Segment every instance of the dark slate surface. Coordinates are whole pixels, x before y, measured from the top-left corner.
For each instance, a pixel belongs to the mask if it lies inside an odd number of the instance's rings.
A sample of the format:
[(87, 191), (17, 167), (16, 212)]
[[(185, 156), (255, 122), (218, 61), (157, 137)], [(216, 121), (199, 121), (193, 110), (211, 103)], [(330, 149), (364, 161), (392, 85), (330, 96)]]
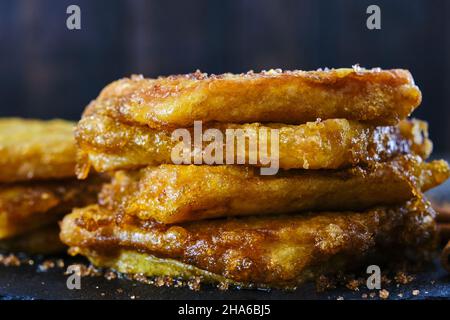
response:
[[(336, 289), (320, 293), (316, 292), (315, 286), (311, 284), (306, 285), (294, 291), (271, 290), (273, 291), (231, 289), (227, 291), (221, 291), (212, 287), (204, 286), (199, 292), (193, 291), (186, 287), (181, 288), (167, 287), (158, 287), (122, 278), (107, 280), (104, 276), (86, 277), (81, 278), (81, 290), (68, 290), (66, 284), (67, 277), (64, 273), (64, 269), (54, 268), (41, 273), (37, 264), (32, 266), (10, 267), (0, 267), (0, 299), (134, 299), (174, 299), (306, 299), (337, 299), (341, 296), (345, 299), (360, 299), (363, 293), (376, 292), (376, 297), (367, 299), (378, 299), (378, 290), (371, 291), (361, 286), (359, 291), (352, 291), (342, 286)], [(450, 276), (440, 266), (436, 261), (435, 265), (429, 266), (425, 271), (415, 274), (415, 280), (408, 284), (397, 286), (395, 281), (382, 287), (390, 292), (389, 299), (450, 299)], [(72, 258), (66, 258), (67, 262), (80, 261)], [(419, 295), (413, 295), (413, 290), (419, 290)], [(404, 295), (400, 298), (398, 294)]]

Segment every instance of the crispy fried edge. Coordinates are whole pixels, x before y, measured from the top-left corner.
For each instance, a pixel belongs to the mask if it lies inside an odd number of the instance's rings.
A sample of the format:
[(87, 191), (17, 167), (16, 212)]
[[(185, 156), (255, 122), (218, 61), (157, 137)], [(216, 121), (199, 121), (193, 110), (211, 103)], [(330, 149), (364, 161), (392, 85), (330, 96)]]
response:
[(199, 72), (188, 75), (182, 75), (156, 79), (144, 79), (141, 75), (119, 80), (107, 86), (100, 94), (95, 103), (105, 108), (111, 116), (122, 121), (144, 124), (154, 128), (173, 127), (189, 127), (196, 121), (212, 122), (212, 121), (237, 123), (260, 122), (301, 123), (320, 119), (343, 118), (370, 122), (377, 125), (391, 125), (408, 116), (421, 103), (421, 93), (409, 72), (401, 69), (387, 70), (374, 69), (368, 70), (358, 67), (351, 69), (336, 69), (321, 71), (274, 71), (236, 75), (229, 74), (209, 76)]
[[(30, 126), (39, 126), (42, 132), (37, 136), (31, 138), (40, 140), (31, 146), (28, 139), (22, 143), (18, 142), (12, 146), (0, 146), (0, 182), (13, 182), (35, 180), (68, 178), (75, 176), (76, 158), (76, 149), (72, 131), (76, 123), (58, 119), (45, 121), (41, 120), (14, 118), (4, 118), (0, 120), (0, 126), (22, 127), (24, 131), (29, 130)], [(49, 137), (58, 129), (58, 139), (67, 134), (66, 140), (61, 142), (56, 148), (49, 143)], [(6, 133), (10, 135), (11, 131)], [(51, 138), (50, 142), (54, 142)]]
[(420, 157), (406, 156), (398, 157), (395, 161), (384, 163), (374, 163), (368, 168), (353, 168), (342, 171), (291, 170), (282, 172), (275, 176), (261, 176), (254, 168), (238, 166), (188, 166), (162, 165), (158, 167), (149, 167), (136, 172), (121, 171), (116, 173), (112, 183), (104, 186), (99, 196), (99, 203), (109, 209), (137, 216), (142, 219), (154, 219), (163, 223), (176, 223), (228, 216), (243, 215), (258, 215), (274, 213), (286, 213), (307, 210), (363, 210), (376, 205), (395, 205), (406, 201), (418, 194), (444, 182), (450, 175), (448, 164), (443, 160), (426, 163), (421, 161)]
[[(95, 264), (116, 268), (119, 272), (133, 273), (138, 271), (149, 276), (162, 276), (165, 271), (159, 268), (168, 267), (166, 276), (192, 277), (191, 269), (184, 270), (170, 264), (173, 259), (182, 263), (188, 263), (201, 270), (214, 269), (206, 271), (224, 277), (232, 281), (260, 286), (291, 287), (312, 279), (323, 274), (343, 271), (362, 257), (374, 257), (375, 252), (386, 258), (388, 250), (398, 257), (404, 252), (422, 258), (433, 249), (436, 242), (434, 211), (425, 199), (418, 199), (396, 208), (375, 208), (362, 213), (328, 213), (256, 218), (226, 219), (183, 224), (175, 227), (162, 225), (128, 222), (124, 224), (115, 224), (114, 214), (95, 206), (77, 210), (65, 217), (61, 225), (61, 240), (71, 246), (70, 253), (87, 255)], [(295, 247), (295, 243), (287, 244), (297, 238), (305, 247), (309, 242), (315, 253), (307, 254), (297, 270), (280, 271), (275, 260), (268, 264), (262, 257), (270, 257), (270, 251), (264, 253), (266, 249), (277, 244), (284, 248), (281, 241), (287, 241), (285, 245)], [(300, 217), (304, 230), (288, 234), (284, 228), (295, 228), (292, 222)], [(276, 240), (277, 235), (285, 234), (283, 240)], [(206, 277), (208, 281), (217, 281), (212, 277)], [(169, 266), (161, 266), (161, 262), (167, 262)], [(374, 242), (365, 240), (366, 236)], [(151, 260), (156, 256), (158, 261)], [(240, 244), (235, 246), (232, 241)]]
[[(403, 120), (398, 127), (374, 127), (343, 119), (330, 119), (320, 122), (311, 122), (298, 126), (271, 123), (267, 124), (254, 123), (250, 124), (212, 124), (203, 128), (203, 132), (211, 128), (219, 129), (224, 136), (227, 129), (251, 130), (250, 133), (264, 129), (269, 131), (274, 128), (279, 130), (279, 167), (283, 169), (301, 168), (306, 169), (336, 169), (365, 164), (376, 161), (386, 161), (397, 155), (413, 152), (426, 160), (432, 149), (432, 144), (428, 137), (427, 124), (419, 120)], [(179, 142), (173, 140), (171, 130), (158, 130), (142, 126), (134, 126), (122, 123), (104, 115), (102, 110), (93, 110), (90, 114), (83, 117), (78, 124), (75, 133), (78, 149), (77, 176), (85, 179), (92, 165), (99, 173), (123, 169), (134, 169), (150, 165), (172, 163), (172, 151)], [(238, 148), (234, 153), (234, 157), (246, 158), (245, 164), (249, 164), (248, 145), (243, 155)], [(255, 166), (263, 166), (259, 159)], [(191, 135), (193, 135), (193, 128), (188, 128)], [(265, 150), (271, 150), (269, 144)], [(224, 150), (224, 162), (227, 155)], [(260, 143), (259, 150), (264, 150)], [(206, 141), (203, 148), (207, 145)]]
[(0, 187), (5, 192), (14, 191), (14, 196), (8, 199), (2, 198), (0, 193), (0, 239), (4, 239), (20, 235), (28, 232), (32, 230), (55, 222), (75, 207), (82, 207), (97, 202), (97, 196), (103, 183), (107, 181), (106, 177), (100, 176), (94, 176), (85, 181), (67, 180), (40, 182), (17, 183), (10, 185), (4, 185)]

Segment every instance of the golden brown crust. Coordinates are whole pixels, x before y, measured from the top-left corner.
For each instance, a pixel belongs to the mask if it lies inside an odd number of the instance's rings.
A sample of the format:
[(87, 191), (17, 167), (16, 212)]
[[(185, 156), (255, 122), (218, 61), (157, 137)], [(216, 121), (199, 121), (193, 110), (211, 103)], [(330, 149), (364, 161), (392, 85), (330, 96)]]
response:
[(40, 179), (66, 178), (75, 176), (76, 154), (76, 150), (73, 135), (74, 124), (70, 122), (59, 120), (44, 121), (13, 118), (0, 119), (0, 182), (11, 182)]
[(12, 238), (0, 240), (0, 251), (9, 252), (24, 252), (30, 254), (51, 254), (63, 252), (67, 247), (60, 241), (59, 236), (60, 229), (56, 223), (49, 225)]
[(72, 214), (66, 216), (61, 224), (61, 240), (71, 247), (71, 254), (83, 253), (94, 256), (98, 254), (113, 258), (122, 250), (133, 250), (163, 258), (174, 259), (238, 282), (262, 284), (272, 286), (292, 286), (324, 273), (343, 271), (370, 255), (374, 259), (374, 251), (385, 255), (390, 251), (399, 253), (406, 247), (413, 248), (417, 252), (430, 247), (435, 238), (434, 212), (429, 204), (423, 200), (417, 200), (400, 207), (371, 209), (365, 212), (328, 212), (282, 216), (251, 217), (200, 221), (173, 226), (127, 217), (117, 223), (114, 214), (97, 206), (74, 210)]
[(191, 127), (194, 121), (240, 123), (265, 122), (277, 122), (289, 124), (296, 124), (323, 119), (341, 118), (364, 121), (379, 125), (391, 125), (408, 116), (421, 103), (421, 95), (409, 71), (397, 69), (390, 70), (355, 68), (311, 71), (286, 71), (274, 70), (258, 73), (213, 75), (209, 76), (201, 72), (155, 79), (147, 79), (137, 76), (116, 81), (105, 88), (94, 103), (106, 109), (111, 116), (125, 122), (140, 123), (154, 128), (171, 127)]
[(255, 168), (239, 166), (193, 166), (162, 165), (158, 167), (148, 167), (136, 172), (117, 172), (111, 184), (105, 185), (100, 195), (100, 203), (108, 208), (128, 214), (135, 215), (142, 219), (155, 219), (163, 223), (174, 223), (227, 216), (287, 213), (308, 210), (318, 211), (323, 210), (361, 210), (377, 205), (394, 205), (403, 203), (411, 198), (420, 190), (425, 191), (445, 181), (449, 175), (448, 165), (445, 161), (421, 162), (420, 157), (402, 156), (393, 161), (384, 163), (373, 163), (368, 168), (358, 167), (338, 171), (324, 170), (298, 170), (280, 171), (276, 176), (261, 176)]
[(68, 180), (19, 183), (0, 186), (0, 239), (12, 237), (51, 223), (57, 221), (64, 214), (68, 213), (75, 207), (82, 207), (97, 202), (97, 195), (104, 180), (97, 177), (86, 181)]
[[(428, 138), (427, 124), (419, 120), (403, 120), (400, 126), (375, 127), (343, 119), (330, 119), (325, 121), (311, 122), (302, 125), (266, 124), (255, 123), (249, 124), (212, 124), (203, 127), (203, 132), (211, 128), (219, 129), (225, 138), (226, 129), (242, 129), (251, 140), (258, 141), (259, 150), (271, 150), (270, 140), (257, 139), (261, 130), (267, 130), (269, 136), (272, 129), (277, 129), (279, 136), (279, 167), (283, 169), (299, 168), (308, 169), (334, 169), (350, 167), (375, 161), (385, 161), (397, 155), (413, 152), (427, 159), (433, 146)], [(172, 139), (172, 131), (154, 129), (143, 126), (125, 124), (104, 115), (101, 110), (93, 111), (89, 115), (84, 116), (78, 124), (75, 134), (79, 150), (78, 176), (83, 179), (92, 165), (96, 171), (103, 172), (124, 169), (134, 169), (150, 165), (172, 163), (171, 154), (179, 141)], [(245, 163), (249, 165), (249, 149), (247, 144), (244, 155), (239, 147), (232, 155), (245, 159)], [(203, 154), (209, 143), (205, 141), (201, 153)], [(224, 142), (223, 165), (227, 156)], [(190, 135), (194, 136), (194, 128), (189, 128)], [(258, 158), (257, 166), (263, 166)], [(191, 153), (191, 164), (195, 153)]]
[(409, 149), (411, 153), (420, 155), (424, 159), (428, 158), (431, 153), (433, 148), (433, 144), (429, 138), (428, 127), (428, 122), (416, 119), (406, 120), (400, 121), (398, 127), (400, 131), (401, 136), (408, 141)]

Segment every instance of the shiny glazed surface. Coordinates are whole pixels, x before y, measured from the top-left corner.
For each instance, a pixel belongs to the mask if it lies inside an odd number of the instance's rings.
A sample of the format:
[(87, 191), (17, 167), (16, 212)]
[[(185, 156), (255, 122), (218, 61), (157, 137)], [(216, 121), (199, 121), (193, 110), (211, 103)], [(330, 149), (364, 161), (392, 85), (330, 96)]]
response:
[(69, 122), (62, 120), (53, 120), (49, 121), (21, 119), (17, 118), (4, 118), (0, 120), (0, 182), (10, 182), (73, 177), (75, 176), (76, 156), (76, 150), (73, 135), (74, 123)]
[(344, 170), (298, 170), (280, 171), (276, 176), (261, 176), (256, 168), (240, 166), (194, 166), (163, 165), (156, 167), (148, 167), (135, 172), (125, 171), (116, 172), (111, 184), (105, 186), (100, 195), (100, 204), (121, 214), (129, 214), (144, 219), (154, 219), (163, 223), (174, 223), (229, 216), (248, 215), (278, 214), (312, 210), (316, 211), (327, 210), (341, 211), (348, 210), (362, 210), (378, 205), (395, 205), (404, 203), (420, 191), (425, 191), (445, 181), (450, 175), (448, 164), (444, 161), (423, 162), (420, 157), (408, 155), (400, 157), (390, 162), (371, 164), (367, 167), (357, 167)]
[[(431, 152), (432, 144), (428, 137), (427, 123), (419, 120), (404, 120), (397, 126), (376, 127), (344, 119), (331, 119), (298, 125), (291, 125), (271, 123), (267, 124), (256, 123), (246, 124), (215, 123), (203, 127), (202, 134), (211, 128), (220, 130), (223, 136), (223, 151), (220, 160), (225, 164), (229, 152), (235, 163), (237, 158), (245, 159), (245, 164), (249, 164), (249, 149), (248, 144), (242, 149), (238, 147), (235, 138), (233, 144), (235, 148), (232, 152), (226, 148), (226, 129), (243, 130), (246, 139), (256, 142), (256, 153), (252, 153), (257, 161), (254, 165), (262, 167), (261, 150), (267, 150), (270, 157), (271, 147), (270, 138), (260, 140), (259, 135), (261, 131), (266, 132), (269, 138), (272, 129), (278, 129), (278, 153), (279, 167), (283, 169), (299, 168), (304, 169), (332, 169), (345, 168), (375, 161), (384, 161), (393, 158), (394, 156), (411, 152), (427, 158)], [(97, 171), (102, 172), (124, 169), (134, 169), (146, 166), (172, 163), (172, 152), (180, 141), (172, 139), (172, 129), (153, 129), (146, 126), (126, 124), (105, 115), (103, 111), (92, 106), (86, 112), (78, 124), (75, 133), (78, 148), (78, 176), (83, 179), (88, 173), (91, 166)], [(194, 128), (188, 128), (191, 138), (189, 159), (194, 163), (193, 154), (208, 155), (209, 141), (203, 141), (201, 149), (194, 148)]]
[[(200, 221), (175, 225), (166, 225), (151, 221), (144, 221), (127, 216), (119, 221), (115, 214), (96, 205), (74, 210), (71, 214), (65, 217), (61, 225), (61, 240), (70, 246), (72, 254), (83, 254), (104, 265), (121, 265), (123, 269), (149, 271), (144, 273), (151, 276), (152, 265), (135, 263), (122, 255), (124, 249), (146, 255), (172, 259), (201, 269), (237, 282), (280, 287), (293, 286), (323, 274), (344, 271), (369, 257), (375, 262), (376, 253), (386, 256), (391, 251), (397, 255), (411, 247), (416, 255), (431, 248), (435, 238), (434, 212), (431, 207), (425, 200), (419, 199), (398, 207), (376, 208), (361, 212), (329, 212), (271, 216), (234, 218)], [(173, 269), (166, 270), (173, 275)], [(178, 274), (184, 275), (181, 269)]]
[(97, 195), (104, 180), (99, 178), (92, 178), (86, 181), (68, 180), (30, 182), (0, 185), (0, 239), (8, 238), (14, 236), (25, 233), (41, 226), (57, 221), (64, 214), (68, 213), (75, 207), (80, 207), (95, 203), (97, 202)]

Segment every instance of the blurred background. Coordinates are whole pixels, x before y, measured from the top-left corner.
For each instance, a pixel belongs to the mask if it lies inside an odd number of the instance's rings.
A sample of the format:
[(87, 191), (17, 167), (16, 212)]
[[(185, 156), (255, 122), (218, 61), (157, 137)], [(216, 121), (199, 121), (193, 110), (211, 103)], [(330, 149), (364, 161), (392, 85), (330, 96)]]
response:
[[(410, 69), (423, 93), (423, 104), (413, 115), (429, 121), (431, 134), (437, 153), (450, 153), (450, 1), (404, 0), (369, 1), (361, 0), (232, 0), (225, 1), (201, 0), (178, 1), (172, 0), (0, 0), (0, 116), (11, 116), (78, 119), (86, 104), (97, 96), (100, 90), (111, 81), (132, 74), (143, 74), (148, 77), (201, 70), (210, 73), (237, 72), (275, 68), (308, 70), (323, 67), (348, 67), (357, 63), (364, 67), (405, 68)], [(66, 28), (66, 9), (73, 3), (81, 8), (81, 30), (71, 31)], [(381, 7), (381, 30), (368, 30), (366, 26), (367, 8), (371, 3)]]

